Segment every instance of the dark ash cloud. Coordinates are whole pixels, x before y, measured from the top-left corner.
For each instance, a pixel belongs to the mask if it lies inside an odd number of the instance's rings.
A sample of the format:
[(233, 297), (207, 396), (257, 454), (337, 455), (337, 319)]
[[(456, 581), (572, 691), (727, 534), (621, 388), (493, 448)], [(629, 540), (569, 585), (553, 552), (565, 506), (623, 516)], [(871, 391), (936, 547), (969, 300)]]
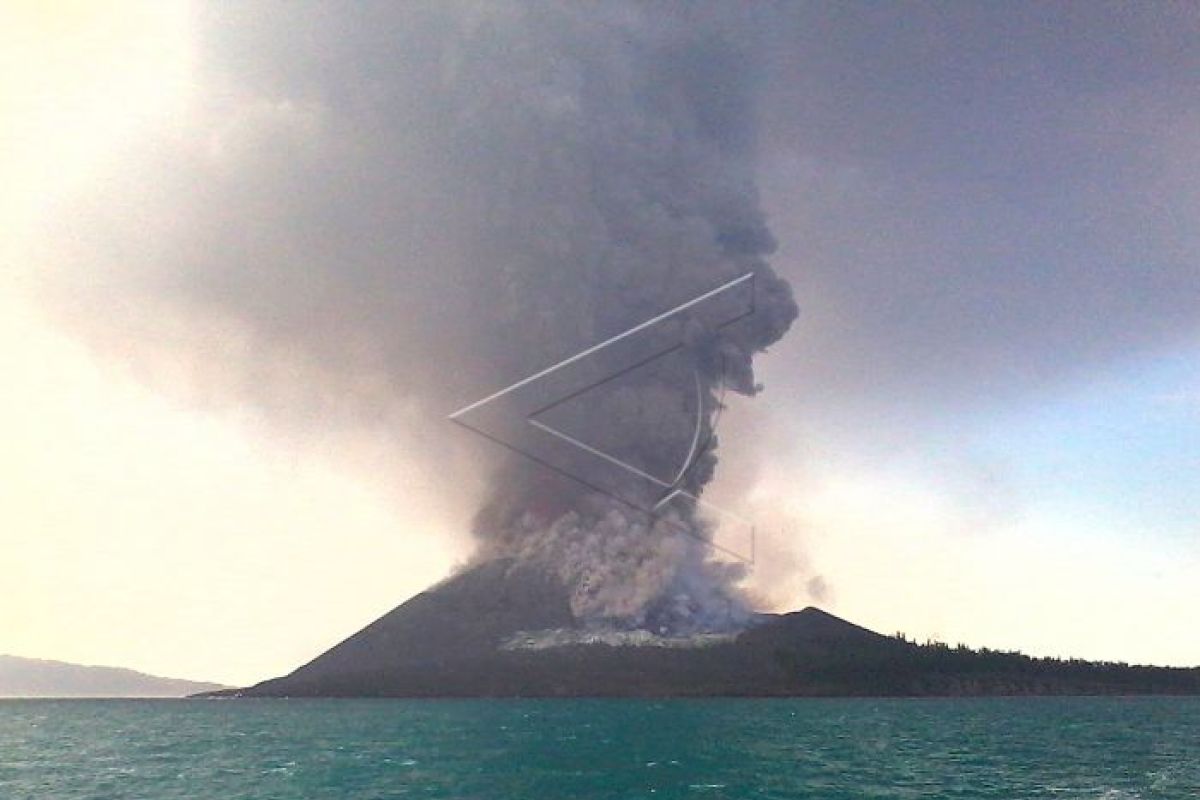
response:
[[(764, 260), (776, 246), (759, 206), (754, 177), (755, 97), (761, 51), (759, 22), (734, 7), (655, 9), (632, 2), (583, 7), (561, 4), (263, 5), (212, 6), (202, 13), (200, 126), (179, 140), (158, 141), (138, 161), (149, 166), (123, 197), (107, 196), (108, 214), (91, 209), (78, 231), (80, 263), (107, 259), (124, 293), (161, 316), (150, 322), (116, 310), (68, 279), (66, 301), (105, 308), (103, 316), (74, 308), (92, 340), (138, 340), (163, 317), (193, 326), (190, 356), (231, 402), (250, 402), (305, 424), (389, 424), (396, 406), (410, 406), (409, 424), (443, 432), (428, 442), (406, 429), (391, 432), (437, 464), (447, 412), (748, 271), (755, 275), (757, 313), (735, 327), (692, 331), (680, 357), (629, 375), (574, 420), (581, 438), (645, 470), (669, 475), (694, 438), (687, 422), (699, 415), (707, 441), (721, 391), (757, 392), (751, 359), (782, 336), (797, 314), (789, 289)], [(580, 617), (612, 624), (679, 630), (729, 626), (746, 614), (734, 568), (714, 561), (702, 540), (710, 531), (696, 509), (682, 502), (649, 516), (610, 497), (551, 477), (530, 461), (493, 453), (487, 494), (476, 525), (481, 557), (514, 556), (546, 563), (571, 585)], [(714, 470), (711, 449), (680, 486), (698, 495)]]

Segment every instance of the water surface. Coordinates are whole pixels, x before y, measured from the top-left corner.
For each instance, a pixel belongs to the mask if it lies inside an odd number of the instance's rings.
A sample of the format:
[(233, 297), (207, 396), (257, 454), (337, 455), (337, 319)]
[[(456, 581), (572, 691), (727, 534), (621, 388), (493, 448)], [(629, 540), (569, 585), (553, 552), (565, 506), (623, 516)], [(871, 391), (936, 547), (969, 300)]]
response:
[(1097, 798), (1200, 798), (1200, 698), (1000, 698), (928, 700), (436, 700), (0, 701), (0, 797), (4, 800), (174, 800), (253, 800), (305, 798), (689, 798), (696, 800), (719, 798), (1001, 798), (1005, 800)]

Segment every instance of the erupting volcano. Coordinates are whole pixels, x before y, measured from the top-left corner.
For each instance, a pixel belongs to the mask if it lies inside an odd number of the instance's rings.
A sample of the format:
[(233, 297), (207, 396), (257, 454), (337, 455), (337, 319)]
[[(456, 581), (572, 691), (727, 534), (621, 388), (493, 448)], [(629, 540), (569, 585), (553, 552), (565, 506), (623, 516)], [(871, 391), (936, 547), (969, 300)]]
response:
[[(447, 48), (457, 78), (441, 103), (455, 119), (453, 147), (467, 153), (489, 152), (488, 169), (465, 175), (481, 212), (475, 232), (494, 268), (479, 271), (490, 301), (477, 319), (491, 372), (511, 382), (584, 350), (595, 388), (543, 415), (577, 448), (564, 447), (556, 476), (522, 452), (510, 453), (493, 472), (487, 497), (476, 519), (477, 563), (501, 559), (536, 567), (564, 583), (573, 616), (590, 627), (672, 634), (733, 631), (752, 616), (737, 586), (743, 565), (712, 558), (710, 525), (696, 506), (716, 464), (714, 420), (723, 390), (755, 394), (752, 358), (782, 336), (798, 313), (789, 288), (763, 259), (775, 246), (757, 201), (752, 160), (753, 54), (744, 21), (632, 7), (579, 13), (562, 6), (549, 10), (553, 23), (523, 12), (503, 12)], [(646, 358), (586, 349), (646, 323), (657, 319), (660, 350)], [(661, 316), (743, 275), (751, 279), (739, 288), (745, 312), (705, 315), (699, 306)], [(618, 461), (626, 475), (596, 475)], [(739, 297), (715, 298), (735, 307)]]

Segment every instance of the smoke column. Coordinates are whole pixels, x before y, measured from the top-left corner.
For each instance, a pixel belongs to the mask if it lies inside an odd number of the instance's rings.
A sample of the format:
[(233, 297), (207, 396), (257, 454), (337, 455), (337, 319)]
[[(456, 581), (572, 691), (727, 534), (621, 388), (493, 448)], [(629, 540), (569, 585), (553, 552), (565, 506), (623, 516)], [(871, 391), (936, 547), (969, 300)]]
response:
[[(758, 203), (753, 174), (757, 20), (739, 5), (438, 3), (306, 7), (236, 4), (202, 18), (200, 134), (160, 141), (147, 150), (145, 177), (133, 180), (124, 217), (108, 207), (103, 230), (75, 229), (71, 238), (107, 258), (149, 306), (207, 332), (195, 350), (200, 361), (241, 333), (219, 370), (237, 370), (236, 396), (294, 416), (283, 397), (319, 389), (336, 411), (370, 423), (396, 404), (413, 403), (428, 430), (453, 409), (749, 271), (755, 273), (756, 314), (727, 330), (695, 330), (685, 351), (633, 372), (560, 413), (572, 434), (655, 475), (673, 475), (693, 443), (697, 414), (707, 442), (721, 392), (756, 393), (751, 359), (781, 337), (797, 314), (790, 290), (764, 260), (775, 246)], [(565, 579), (578, 617), (594, 625), (676, 632), (725, 630), (745, 618), (737, 567), (715, 560), (702, 540), (711, 533), (695, 508), (675, 502), (654, 518), (520, 458), (497, 455), (474, 527), (479, 559), (514, 557), (542, 564)], [(94, 339), (149, 340), (132, 314), (110, 308), (84, 332)], [(717, 458), (710, 447), (681, 484), (697, 496), (711, 477)]]
[[(477, 181), (495, 225), (486, 238), (500, 247), (506, 269), (499, 291), (516, 293), (515, 314), (501, 320), (503, 341), (521, 344), (514, 354), (529, 369), (531, 353), (544, 365), (558, 343), (599, 341), (746, 271), (756, 272), (756, 316), (730, 332), (707, 331), (686, 356), (638, 371), (591, 397), (567, 423), (574, 436), (652, 475), (669, 475), (693, 439), (694, 374), (700, 374), (704, 440), (709, 440), (719, 386), (743, 393), (755, 392), (750, 358), (781, 336), (797, 313), (789, 291), (763, 260), (774, 244), (757, 204), (751, 169), (753, 64), (733, 20), (683, 14), (663, 19), (647, 8), (566, 13), (544, 28), (525, 13), (508, 14), (460, 42), (457, 75), (468, 99), (458, 108), (487, 108), (486, 122), (470, 115), (456, 121), (467, 148), (510, 147), (502, 179)], [(722, 629), (737, 624), (745, 610), (734, 589), (740, 569), (712, 560), (702, 540), (710, 534), (694, 508), (675, 503), (660, 515), (648, 516), (612, 498), (548, 478), (543, 468), (518, 460), (502, 467), (475, 527), (483, 555), (541, 559), (559, 572), (573, 590), (576, 614), (622, 626), (674, 631)], [(682, 486), (697, 495), (711, 476), (716, 459), (710, 449)], [(487, 77), (498, 72), (527, 78), (498, 84)]]

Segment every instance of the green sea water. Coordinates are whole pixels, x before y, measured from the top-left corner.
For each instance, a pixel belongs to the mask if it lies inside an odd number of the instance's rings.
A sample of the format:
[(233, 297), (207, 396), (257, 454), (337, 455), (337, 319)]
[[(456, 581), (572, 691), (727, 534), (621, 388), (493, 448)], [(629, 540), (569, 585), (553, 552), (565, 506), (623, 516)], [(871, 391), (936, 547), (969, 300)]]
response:
[(699, 800), (718, 798), (979, 798), (1026, 799), (1200, 798), (1200, 698), (1018, 698), (930, 700), (458, 700), (0, 701), (0, 800), (174, 800), (264, 800), (268, 798), (688, 798)]

